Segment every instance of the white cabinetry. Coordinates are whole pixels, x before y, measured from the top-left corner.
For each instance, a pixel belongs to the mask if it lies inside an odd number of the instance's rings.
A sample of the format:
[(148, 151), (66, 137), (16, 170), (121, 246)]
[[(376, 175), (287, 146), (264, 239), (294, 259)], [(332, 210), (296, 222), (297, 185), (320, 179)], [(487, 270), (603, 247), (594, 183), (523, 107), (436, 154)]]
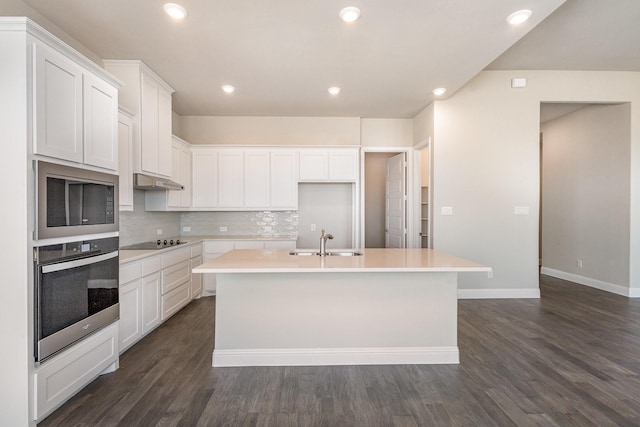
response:
[(161, 291), (161, 282), (162, 276), (160, 271), (161, 267), (161, 256), (153, 256), (142, 260), (142, 273), (143, 275), (141, 283), (142, 289), (142, 305), (141, 309), (142, 321), (142, 334), (145, 335), (156, 327), (161, 323), (161, 309), (160, 305)]
[(245, 148), (241, 150), (211, 147), (192, 147), (193, 159), (193, 200), (192, 207), (197, 210), (297, 210), (297, 154), (291, 150)]
[(125, 110), (120, 109), (118, 119), (118, 138), (119, 192), (119, 202), (120, 210), (133, 211), (133, 179), (132, 156), (133, 128), (133, 120), (132, 115)]
[(118, 368), (118, 325), (113, 323), (60, 353), (38, 367), (34, 374), (34, 417), (38, 422), (102, 373), (112, 371)]
[(330, 149), (300, 149), (299, 177), (300, 181), (323, 182), (353, 182), (358, 180), (359, 149), (355, 148), (334, 148)]
[(184, 190), (154, 191), (149, 191), (145, 192), (145, 210), (150, 211), (166, 211), (177, 210), (175, 211), (187, 210), (191, 207), (192, 201), (192, 156), (189, 144), (174, 135), (171, 148), (172, 156), (172, 166), (171, 179), (184, 186)]
[(37, 42), (34, 47), (35, 51), (34, 74), (35, 116), (34, 153), (51, 157), (113, 170), (118, 170), (117, 120), (118, 98), (118, 87), (114, 80), (106, 81), (103, 75), (99, 76), (87, 70), (66, 55), (48, 46), (44, 43)]
[[(201, 273), (191, 273), (191, 298), (193, 299), (200, 298), (202, 294), (203, 276)], [(202, 252), (203, 254), (202, 244), (191, 245), (191, 270), (198, 266), (202, 264)]]
[(191, 276), (190, 261), (191, 249), (187, 246), (170, 251), (162, 255), (163, 262), (162, 279), (162, 322), (174, 314), (183, 307), (191, 300), (190, 293), (191, 286), (190, 281)]
[(124, 81), (125, 85), (120, 91), (120, 101), (123, 106), (134, 113), (134, 141), (133, 160), (134, 172), (166, 177), (171, 176), (171, 94), (175, 91), (142, 62), (137, 60), (104, 60), (105, 68)]

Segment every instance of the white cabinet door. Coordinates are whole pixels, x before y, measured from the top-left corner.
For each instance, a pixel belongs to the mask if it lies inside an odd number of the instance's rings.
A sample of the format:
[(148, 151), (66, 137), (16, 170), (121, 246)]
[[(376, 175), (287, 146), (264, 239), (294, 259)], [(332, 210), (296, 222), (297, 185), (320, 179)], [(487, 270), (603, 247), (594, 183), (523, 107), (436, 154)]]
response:
[[(200, 297), (202, 293), (203, 278), (203, 274), (199, 273), (191, 273), (191, 298), (195, 299)], [(202, 256), (198, 256), (191, 259), (191, 270), (198, 266), (202, 264)]]
[(261, 208), (265, 209), (269, 208), (270, 194), (270, 154), (268, 151), (256, 150), (246, 150), (244, 156), (244, 207), (251, 208)]
[(179, 183), (183, 185), (184, 189), (180, 192), (181, 202), (181, 207), (190, 207), (192, 202), (192, 187), (191, 183), (192, 177), (192, 157), (190, 147), (182, 147), (180, 153), (180, 179)]
[(297, 165), (296, 153), (293, 151), (286, 151), (272, 151), (270, 158), (270, 208), (275, 209), (286, 209), (297, 210), (298, 204), (298, 178), (296, 163)]
[[(173, 143), (171, 149), (171, 161), (172, 165), (171, 170), (171, 179), (176, 182), (182, 184), (181, 179), (181, 146), (177, 143)], [(167, 192), (167, 207), (181, 207), (181, 196), (182, 190), (172, 190)]]
[(328, 152), (325, 150), (302, 150), (299, 155), (300, 156), (299, 161), (300, 164), (299, 169), (299, 177), (301, 181), (326, 180), (328, 179)]
[(214, 208), (218, 206), (218, 190), (217, 151), (213, 150), (204, 150), (200, 151), (194, 151), (192, 157), (193, 165), (192, 176), (192, 205), (196, 208)]
[(118, 90), (103, 80), (89, 73), (84, 73), (84, 88), (83, 92), (84, 104), (84, 163), (113, 170), (118, 170), (118, 142), (117, 138), (118, 132), (117, 126), (118, 102)]
[(154, 174), (158, 174), (159, 170), (158, 166), (159, 162), (159, 102), (158, 83), (152, 78), (141, 72), (141, 110), (140, 115), (141, 137), (140, 145), (141, 167), (142, 171)]
[(333, 150), (329, 151), (329, 157), (328, 161), (329, 169), (329, 180), (346, 181), (356, 181), (358, 177), (358, 149), (345, 149), (343, 150)]
[(83, 71), (77, 64), (61, 54), (39, 44), (35, 48), (35, 118), (34, 153), (81, 163), (83, 159)]
[(243, 195), (243, 181), (244, 177), (243, 164), (243, 151), (239, 150), (220, 150), (218, 154), (218, 206), (222, 208), (229, 208), (242, 207), (244, 198)]
[(145, 334), (153, 329), (161, 323), (161, 272), (157, 272), (142, 278), (142, 332)]
[(119, 291), (120, 316), (119, 323), (119, 352), (121, 353), (137, 341), (142, 337), (142, 279), (138, 279), (120, 286)]
[(118, 118), (118, 154), (119, 184), (119, 200), (120, 210), (133, 210), (133, 176), (132, 153), (133, 131), (133, 124), (131, 116), (120, 112)]
[(172, 144), (172, 96), (170, 92), (160, 86), (158, 88), (158, 174), (166, 176), (171, 176), (172, 168), (172, 154), (171, 150)]

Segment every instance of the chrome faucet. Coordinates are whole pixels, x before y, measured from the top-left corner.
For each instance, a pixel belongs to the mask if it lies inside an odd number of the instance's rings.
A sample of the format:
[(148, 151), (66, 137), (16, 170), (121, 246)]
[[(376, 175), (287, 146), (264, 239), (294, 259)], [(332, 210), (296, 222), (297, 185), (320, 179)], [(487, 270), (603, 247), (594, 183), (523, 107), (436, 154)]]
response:
[(320, 239), (320, 251), (319, 255), (322, 256), (326, 256), (326, 243), (327, 239), (334, 239), (333, 235), (329, 234), (325, 234), (325, 230), (323, 229), (322, 228), (322, 233)]

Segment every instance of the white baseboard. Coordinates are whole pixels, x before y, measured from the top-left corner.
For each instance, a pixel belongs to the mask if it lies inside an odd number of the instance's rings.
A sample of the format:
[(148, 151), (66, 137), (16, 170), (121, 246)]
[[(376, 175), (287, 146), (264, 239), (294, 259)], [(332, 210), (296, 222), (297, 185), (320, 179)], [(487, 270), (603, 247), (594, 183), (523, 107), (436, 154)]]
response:
[(620, 295), (635, 298), (640, 297), (640, 289), (627, 287), (606, 282), (595, 279), (582, 276), (545, 267), (541, 267), (541, 274), (542, 274), (569, 281), (586, 286), (598, 289)]
[(400, 364), (459, 364), (459, 353), (458, 346), (450, 347), (368, 348), (274, 349), (214, 350), (212, 366), (218, 367), (257, 366), (318, 366), (341, 365), (377, 365)]
[(458, 289), (458, 299), (510, 299), (521, 298), (540, 299), (540, 292), (539, 288), (526, 288), (524, 289)]

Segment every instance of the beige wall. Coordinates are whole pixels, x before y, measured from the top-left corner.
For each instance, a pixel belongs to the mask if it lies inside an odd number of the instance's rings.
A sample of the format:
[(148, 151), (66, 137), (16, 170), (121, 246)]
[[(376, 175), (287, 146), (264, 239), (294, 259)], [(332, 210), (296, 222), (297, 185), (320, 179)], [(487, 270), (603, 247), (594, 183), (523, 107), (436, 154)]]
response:
[(413, 121), (413, 146), (427, 141), (430, 137), (433, 141), (434, 131), (434, 115), (435, 107), (434, 109), (435, 102), (429, 105), (416, 116)]
[[(629, 224), (630, 166), (629, 162), (630, 146), (630, 104), (615, 105), (594, 105), (545, 123), (541, 129), (543, 137), (542, 202), (542, 266), (563, 273), (568, 273), (616, 286), (629, 287)], [(582, 260), (582, 267), (577, 265), (577, 259)]]
[(413, 144), (413, 119), (363, 119), (361, 121), (361, 145), (368, 147), (411, 147)]
[(233, 117), (211, 116), (182, 116), (180, 120), (181, 137), (192, 144), (229, 144), (252, 145), (360, 145), (360, 119), (349, 117)]
[[(490, 266), (494, 269), (493, 278), (474, 274), (460, 276), (460, 287), (471, 295), (490, 295), (492, 291), (472, 291), (503, 289), (510, 295), (532, 295), (538, 287), (539, 132), (540, 102), (630, 102), (631, 149), (630, 154), (630, 242), (629, 259), (631, 288), (640, 286), (640, 73), (624, 72), (528, 71), (483, 71), (446, 101), (437, 101), (434, 106), (435, 127), (433, 149), (433, 244), (435, 249), (468, 258)], [(527, 87), (523, 89), (510, 89), (510, 80), (513, 76), (527, 78)], [(514, 215), (515, 206), (529, 207), (529, 215)], [(454, 214), (450, 216), (441, 215), (442, 206), (452, 206)], [(629, 291), (633, 295), (638, 289)]]

